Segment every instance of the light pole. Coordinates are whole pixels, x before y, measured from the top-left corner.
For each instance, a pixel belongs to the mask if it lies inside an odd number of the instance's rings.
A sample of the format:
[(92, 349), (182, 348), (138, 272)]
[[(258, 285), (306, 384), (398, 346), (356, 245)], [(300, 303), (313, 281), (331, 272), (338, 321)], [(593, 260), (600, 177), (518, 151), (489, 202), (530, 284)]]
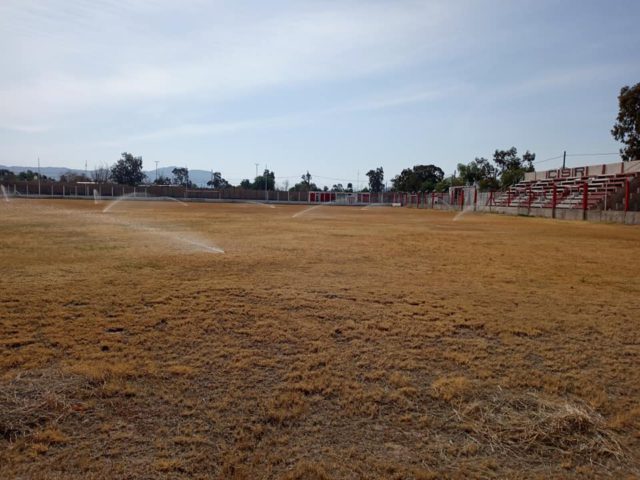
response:
[(155, 162), (156, 166), (155, 179), (157, 183), (158, 177), (158, 165), (159, 161), (156, 160)]
[(38, 196), (42, 195), (41, 194), (41, 181), (40, 164), (40, 160), (38, 156)]

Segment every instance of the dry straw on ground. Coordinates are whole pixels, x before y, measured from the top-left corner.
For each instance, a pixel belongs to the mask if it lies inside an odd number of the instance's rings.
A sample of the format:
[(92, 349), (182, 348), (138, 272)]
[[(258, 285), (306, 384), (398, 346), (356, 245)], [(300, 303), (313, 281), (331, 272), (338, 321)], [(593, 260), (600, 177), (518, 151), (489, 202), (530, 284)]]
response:
[(301, 213), (306, 206), (179, 204), (174, 202), (120, 202), (104, 213), (104, 202), (11, 200), (0, 205), (0, 478), (285, 478), (289, 479), (378, 478), (631, 478), (640, 475), (640, 294), (640, 230), (636, 227), (469, 214), (454, 223), (451, 213), (402, 209), (321, 207)]

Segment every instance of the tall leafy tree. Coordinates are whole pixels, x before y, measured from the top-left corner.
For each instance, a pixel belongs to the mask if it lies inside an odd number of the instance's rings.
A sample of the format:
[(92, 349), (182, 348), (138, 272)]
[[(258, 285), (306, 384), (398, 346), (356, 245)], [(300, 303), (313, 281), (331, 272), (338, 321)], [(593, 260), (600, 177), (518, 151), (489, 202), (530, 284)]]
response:
[(495, 150), (493, 160), (499, 170), (500, 176), (500, 182), (502, 187), (508, 187), (522, 181), (525, 173), (534, 171), (534, 167), (533, 163), (535, 159), (535, 153), (532, 153), (527, 150), (523, 156), (519, 158), (516, 147), (512, 147), (507, 150)]
[(618, 97), (619, 107), (619, 111), (616, 122), (611, 132), (615, 139), (626, 145), (619, 150), (623, 161), (640, 160), (640, 82), (632, 87), (626, 86), (622, 88)]
[(458, 170), (459, 178), (467, 185), (477, 185), (480, 190), (485, 190), (496, 189), (500, 186), (497, 178), (498, 174), (498, 170), (488, 159), (481, 157), (480, 158), (476, 157), (475, 160), (467, 164), (458, 164)]
[(207, 185), (210, 186), (215, 189), (225, 189), (230, 187), (231, 186), (227, 180), (223, 178), (220, 172), (214, 172), (212, 178), (212, 179), (207, 182)]
[(68, 172), (61, 175), (60, 178), (60, 182), (66, 183), (87, 182), (91, 181), (91, 179), (83, 173)]
[(134, 186), (140, 184), (145, 179), (145, 175), (142, 170), (142, 157), (135, 157), (131, 154), (127, 152), (123, 152), (120, 159), (111, 167), (111, 177), (114, 182)]
[(12, 180), (16, 178), (15, 173), (7, 169), (0, 169), (0, 179), (3, 180)]
[(429, 192), (434, 191), (436, 185), (444, 179), (444, 171), (435, 165), (430, 164), (428, 165), (417, 165), (410, 169), (405, 169), (398, 175), (392, 179), (392, 186), (394, 190), (408, 192)]
[(189, 179), (189, 173), (188, 168), (184, 167), (177, 167), (172, 170), (173, 180), (174, 184), (188, 187), (192, 184)]
[(308, 170), (306, 173), (301, 176), (302, 182), (302, 184), (307, 186), (307, 190), (310, 190), (311, 182), (312, 177)]
[(317, 185), (311, 181), (312, 177), (308, 171), (301, 176), (301, 182), (297, 183), (288, 190), (290, 191), (317, 191), (318, 189)]
[[(37, 180), (38, 178), (38, 173), (39, 172), (28, 169), (25, 171), (21, 172), (17, 175), (17, 179), (21, 181), (30, 181)], [(42, 174), (40, 176), (40, 180), (42, 181), (49, 180), (49, 179), (46, 175)]]
[(379, 167), (374, 170), (373, 169), (366, 173), (369, 178), (369, 189), (371, 193), (381, 193), (384, 189), (384, 173), (382, 167)]
[(301, 182), (295, 184), (289, 191), (317, 191), (318, 189), (317, 185), (311, 181), (312, 177), (308, 171), (301, 176)]
[(270, 169), (265, 169), (263, 175), (256, 177), (252, 185), (252, 188), (258, 190), (265, 190), (265, 183), (266, 181), (267, 190), (275, 190), (275, 172), (268, 170)]
[(171, 185), (172, 183), (171, 178), (164, 176), (161, 174), (152, 182), (156, 185)]

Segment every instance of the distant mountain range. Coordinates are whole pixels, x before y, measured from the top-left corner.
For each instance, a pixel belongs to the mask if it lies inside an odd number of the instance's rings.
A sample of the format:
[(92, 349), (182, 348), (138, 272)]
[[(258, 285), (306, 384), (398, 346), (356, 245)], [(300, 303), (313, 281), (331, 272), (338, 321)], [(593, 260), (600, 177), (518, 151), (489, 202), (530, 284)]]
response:
[[(40, 167), (41, 174), (54, 179), (59, 179), (61, 175), (72, 173), (73, 174), (84, 174), (86, 170), (78, 169), (72, 169), (64, 167)], [(206, 184), (211, 178), (211, 172), (203, 170), (189, 170), (189, 177), (192, 182), (199, 186), (206, 186)], [(38, 171), (38, 167), (28, 166), (29, 167), (15, 166), (8, 166), (0, 165), (0, 169), (4, 169), (9, 170), (17, 174), (24, 171), (31, 170), (35, 172)], [(172, 178), (172, 170), (180, 167), (171, 166), (158, 168), (157, 175)], [(149, 180), (152, 181), (156, 179), (156, 169), (144, 172)], [(88, 170), (88, 175), (91, 175), (92, 170)]]

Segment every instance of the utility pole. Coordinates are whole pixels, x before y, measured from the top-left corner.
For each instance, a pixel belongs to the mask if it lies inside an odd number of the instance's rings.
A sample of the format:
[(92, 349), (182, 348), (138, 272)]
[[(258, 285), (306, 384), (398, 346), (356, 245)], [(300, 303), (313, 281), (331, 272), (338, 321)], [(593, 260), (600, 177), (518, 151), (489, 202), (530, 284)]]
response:
[(41, 179), (40, 164), (40, 160), (38, 155), (38, 194), (40, 197), (41, 193)]
[(258, 176), (258, 171), (259, 163), (255, 163), (256, 169), (256, 171), (255, 178), (259, 177)]
[(265, 165), (264, 177), (265, 181), (265, 201), (268, 201), (268, 167), (269, 166)]
[(158, 165), (159, 161), (156, 160), (155, 162), (156, 166), (155, 179), (157, 183), (158, 177)]
[(566, 166), (566, 151), (564, 151), (563, 156), (563, 162), (562, 169), (564, 170)]

